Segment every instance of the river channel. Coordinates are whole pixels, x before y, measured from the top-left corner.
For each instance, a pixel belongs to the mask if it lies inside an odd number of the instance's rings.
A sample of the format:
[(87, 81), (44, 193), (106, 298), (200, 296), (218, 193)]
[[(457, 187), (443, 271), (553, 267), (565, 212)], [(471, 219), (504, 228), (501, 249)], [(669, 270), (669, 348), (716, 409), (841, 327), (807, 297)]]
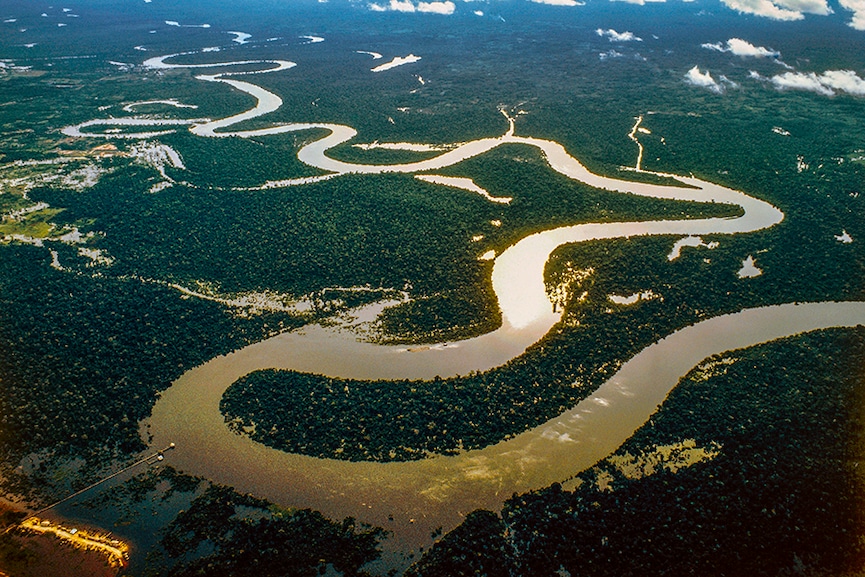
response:
[[(611, 192), (684, 201), (715, 202), (739, 206), (744, 213), (740, 217), (585, 224), (555, 228), (525, 237), (495, 257), (491, 281), (504, 319), (499, 329), (476, 338), (414, 350), (359, 341), (353, 332), (313, 325), (265, 340), (191, 369), (160, 396), (149, 419), (142, 423), (142, 433), (155, 448), (177, 443), (170, 463), (181, 469), (288, 506), (314, 508), (336, 519), (348, 516), (392, 530), (396, 547), (415, 547), (429, 542), (431, 530), (455, 528), (467, 513), (480, 507), (495, 510), (514, 493), (537, 489), (568, 478), (610, 454), (650, 417), (681, 377), (707, 356), (810, 330), (865, 324), (865, 303), (810, 303), (764, 307), (712, 318), (676, 332), (640, 352), (588, 398), (565, 413), (533, 429), (484, 449), (408, 462), (349, 462), (290, 454), (266, 447), (229, 430), (218, 407), (224, 391), (237, 379), (256, 370), (278, 368), (356, 379), (429, 379), (492, 369), (523, 353), (560, 321), (546, 294), (542, 273), (552, 251), (567, 243), (645, 235), (737, 234), (762, 230), (780, 223), (784, 216), (776, 207), (747, 194), (690, 176), (660, 175), (677, 179), (681, 185), (646, 184), (593, 174), (556, 142), (515, 135), (513, 119), (504, 135), (459, 144), (431, 159), (400, 165), (368, 165), (347, 163), (328, 157), (327, 151), (357, 136), (353, 128), (334, 124), (288, 124), (231, 133), (230, 126), (278, 110), (283, 100), (260, 86), (228, 77), (290, 70), (293, 64), (286, 61), (250, 61), (204, 65), (171, 64), (165, 61), (183, 54), (151, 58), (144, 65), (152, 69), (225, 67), (237, 64), (268, 64), (268, 68), (256, 72), (222, 73), (196, 76), (203, 81), (224, 83), (255, 98), (256, 107), (225, 119), (180, 120), (175, 123), (202, 137), (256, 137), (321, 128), (330, 133), (298, 150), (298, 159), (333, 176), (352, 173), (422, 173), (447, 167), (505, 144), (529, 145), (540, 149), (551, 169), (573, 179)], [(63, 130), (65, 134), (78, 137), (151, 138), (165, 133), (172, 121), (137, 118), (92, 120)], [(97, 126), (158, 127), (158, 131), (119, 134), (91, 131)]]

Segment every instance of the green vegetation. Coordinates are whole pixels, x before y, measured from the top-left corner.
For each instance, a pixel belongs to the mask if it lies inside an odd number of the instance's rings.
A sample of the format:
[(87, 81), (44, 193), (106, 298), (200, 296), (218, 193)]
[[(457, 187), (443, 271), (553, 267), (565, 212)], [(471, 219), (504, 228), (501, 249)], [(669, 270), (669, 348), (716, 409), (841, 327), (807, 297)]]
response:
[[(289, 57), (298, 67), (253, 79), (285, 100), (282, 108), (243, 127), (293, 122), (336, 122), (357, 128), (357, 138), (332, 152), (340, 159), (379, 163), (425, 158), (427, 153), (356, 149), (354, 142), (452, 143), (501, 135), (507, 126), (498, 108), (519, 112), (515, 133), (558, 141), (594, 172), (655, 181), (655, 177), (620, 170), (635, 163), (637, 148), (627, 137), (636, 116), (643, 115), (644, 168), (700, 176), (772, 201), (787, 214), (781, 226), (752, 235), (706, 237), (718, 249), (686, 248), (675, 262), (665, 260), (675, 238), (636, 238), (561, 247), (546, 268), (547, 287), (566, 312), (562, 323), (526, 354), (488, 373), (432, 382), (359, 382), (272, 371), (250, 375), (229, 389), (222, 406), (232, 426), (282, 450), (343, 459), (400, 460), (488, 445), (545, 421), (586, 396), (634, 352), (681, 326), (725, 312), (777, 302), (865, 298), (863, 100), (780, 90), (748, 77), (752, 69), (767, 77), (780, 72), (776, 59), (743, 59), (699, 48), (730, 34), (776, 49), (801, 72), (865, 68), (860, 32), (843, 24), (842, 14), (796, 22), (796, 35), (772, 22), (721, 11), (697, 17), (703, 6), (685, 4), (637, 12), (625, 3), (580, 6), (580, 18), (562, 18), (564, 9), (525, 2), (498, 3), (478, 19), (459, 3), (455, 17), (371, 13), (365, 3), (243, 2), (243, 9), (217, 0), (206, 7), (101, 1), (75, 7), (77, 19), (18, 0), (8, 1), (0, 49), (3, 61), (34, 69), (0, 67), (0, 215), (46, 201), (51, 207), (0, 225), (0, 233), (52, 238), (72, 225), (95, 235), (80, 247), (48, 239), (43, 246), (0, 245), (0, 474), (8, 491), (38, 497), (61, 494), (144, 447), (137, 428), (160, 392), (189, 367), (268, 336), (405, 290), (408, 299), (379, 317), (379, 341), (410, 343), (458, 339), (486, 332), (499, 323), (489, 281), (490, 264), (476, 258), (537, 230), (582, 222), (734, 215), (729, 207), (660, 202), (595, 191), (551, 173), (536, 150), (510, 145), (441, 172), (470, 178), (495, 195), (515, 197), (507, 207), (470, 193), (420, 182), (407, 175), (347, 176), (309, 186), (255, 192), (230, 189), (319, 173), (297, 161), (296, 150), (323, 131), (250, 139), (200, 139), (182, 128), (157, 140), (178, 150), (187, 169), (165, 168), (179, 185), (148, 195), (161, 178), (155, 169), (121, 157), (94, 162), (112, 172), (91, 188), (62, 180), (80, 164), (23, 168), (12, 163), (88, 154), (104, 140), (65, 138), (60, 128), (99, 117), (147, 115), (222, 118), (250, 109), (252, 97), (226, 86), (196, 80), (194, 70), (154, 71), (139, 66), (146, 57), (220, 45), (223, 52), (184, 56), (182, 62)], [(502, 515), (475, 513), (416, 566), (414, 574), (548, 574), (564, 567), (572, 574), (750, 574), (861, 572), (861, 498), (851, 484), (845, 453), (862, 431), (841, 425), (850, 406), (830, 389), (849, 391), (851, 363), (861, 359), (861, 337), (824, 342), (808, 336), (795, 354), (780, 344), (754, 350), (705, 383), (694, 377), (662, 413), (621, 450), (643, 455), (656, 446), (695, 438), (701, 447), (721, 445), (721, 455), (678, 472), (627, 480), (606, 463), (568, 482), (574, 493), (554, 487), (512, 500)], [(359, 572), (360, 560), (374, 558), (375, 530), (327, 521), (312, 512), (279, 512), (201, 481), (188, 479), (166, 502), (198, 499), (165, 535), (165, 548), (197, 550), (169, 559), (176, 574), (239, 574), (257, 557), (257, 573)], [(314, 303), (309, 314), (250, 313), (182, 295), (168, 284), (210, 288), (221, 296), (266, 291)], [(143, 477), (111, 495), (140, 507), (167, 482), (161, 473)], [(694, 65), (739, 84), (722, 95), (685, 84), (683, 74)], [(423, 55), (420, 62), (378, 75), (360, 50)], [(594, 31), (614, 25), (641, 35), (643, 42), (612, 44)], [(123, 105), (169, 97), (199, 108), (145, 107), (131, 114)], [(658, 297), (622, 307), (607, 297), (647, 291)], [(735, 273), (750, 254), (764, 274), (739, 280)], [(236, 47), (224, 30), (247, 30), (253, 43)], [(77, 249), (99, 249), (115, 263), (97, 265)], [(212, 23), (211, 29), (168, 27), (164, 19)], [(327, 41), (306, 47), (297, 38), (314, 30)], [(761, 354), (782, 355), (776, 363), (755, 370)], [(791, 381), (808, 384), (791, 396), (781, 385)], [(599, 474), (612, 482), (613, 492), (597, 490)], [(851, 355), (815, 358), (835, 346)], [(6, 185), (26, 172), (29, 183)], [(114, 504), (97, 500), (91, 513)], [(53, 269), (50, 250), (66, 270)], [(120, 154), (134, 143), (116, 140)], [(837, 242), (843, 229), (855, 242)], [(802, 405), (803, 397), (830, 401)]]
[(184, 128), (176, 134), (159, 137), (161, 142), (174, 148), (181, 156), (186, 170), (168, 168), (167, 173), (177, 180), (207, 190), (212, 188), (251, 187), (259, 186), (268, 181), (319, 175), (321, 171), (300, 163), (296, 156), (298, 148), (306, 142), (316, 140), (329, 133), (323, 130), (311, 130), (273, 137), (243, 139), (237, 138), (215, 139), (203, 138), (189, 134)]
[(351, 143), (341, 146), (327, 154), (331, 157), (346, 162), (363, 164), (382, 165), (402, 164), (422, 161), (440, 155), (441, 151), (421, 151), (395, 150), (384, 148), (374, 148), (365, 150), (355, 146)]
[(464, 339), (495, 330), (501, 323), (501, 317), (490, 279), (492, 263), (477, 265), (473, 264), (470, 275), (475, 278), (467, 279), (466, 291), (458, 289), (444, 291), (428, 296), (422, 296), (384, 309), (375, 322), (379, 341), (387, 344), (426, 342), (440, 342)]
[(33, 212), (19, 219), (14, 220), (12, 219), (4, 220), (0, 225), (0, 235), (22, 235), (42, 239), (49, 237), (56, 228), (52, 225), (52, 220), (61, 213), (64, 209), (46, 209)]
[(76, 159), (57, 158), (53, 161), (38, 164), (20, 162), (0, 165), (0, 243), (5, 236), (19, 235), (39, 239), (60, 236), (70, 231), (54, 225), (55, 219), (63, 212), (63, 208), (41, 207), (29, 198), (27, 194), (29, 190), (38, 185), (57, 185), (78, 188), (91, 177), (105, 169), (100, 166)]
[(77, 505), (89, 509), (98, 509), (104, 507), (108, 507), (116, 511), (123, 508), (131, 509), (140, 504), (153, 494), (159, 494), (159, 501), (166, 502), (178, 493), (194, 493), (202, 482), (202, 478), (189, 476), (179, 472), (171, 466), (153, 466), (143, 473), (136, 475), (123, 483), (115, 485), (102, 491), (95, 496)]
[[(0, 248), (0, 348), (0, 415), (0, 445), (6, 483), (22, 478), (13, 470), (27, 454), (40, 454), (26, 483), (51, 491), (55, 469), (66, 457), (87, 457), (90, 474), (99, 470), (99, 460), (111, 455), (129, 455), (144, 448), (138, 432), (138, 422), (148, 415), (157, 394), (186, 370), (209, 359), (298, 324), (297, 320), (285, 314), (264, 314), (241, 320), (216, 303), (186, 299), (172, 289), (135, 280), (69, 274), (50, 268), (51, 254), (39, 247), (12, 245)], [(76, 253), (60, 245), (61, 259), (72, 261)]]
[[(500, 519), (490, 512), (475, 512), (457, 529), (446, 535), (407, 574), (421, 576), (472, 574), (552, 576), (566, 571), (572, 575), (782, 575), (791, 573), (853, 575), (865, 570), (864, 521), (865, 484), (857, 468), (865, 452), (862, 367), (865, 362), (865, 328), (809, 334), (709, 359), (684, 378), (652, 418), (614, 454), (619, 456), (644, 454), (653, 447), (692, 438), (697, 446), (719, 446), (717, 456), (674, 472), (659, 468), (648, 474), (626, 476), (609, 458), (567, 483), (578, 487), (567, 492), (559, 485), (513, 498), (506, 503)], [(467, 569), (455, 572), (454, 563), (462, 558)]]
[[(705, 237), (706, 242), (717, 240), (721, 245), (717, 249), (687, 248), (672, 262), (666, 259), (674, 239), (661, 237), (637, 237), (612, 241), (594, 241), (557, 249), (547, 267), (547, 286), (566, 286), (563, 321), (524, 355), (491, 372), (421, 383), (408, 381), (359, 382), (280, 371), (261, 371), (247, 376), (228, 388), (220, 408), (238, 431), (255, 429), (251, 436), (258, 441), (283, 450), (316, 456), (354, 460), (403, 460), (487, 446), (542, 423), (576, 404), (612, 375), (622, 362), (643, 348), (679, 328), (710, 317), (755, 306), (794, 301), (863, 299), (862, 264), (847, 257), (850, 247), (834, 240), (827, 231), (802, 237), (792, 223), (781, 227), (772, 246), (807, 246), (807, 252), (774, 250), (760, 254), (766, 233), (755, 235)], [(743, 259), (753, 253), (764, 274), (750, 279), (736, 278)], [(657, 297), (628, 306), (613, 304), (608, 295), (629, 295), (650, 290)], [(819, 254), (823, 265), (806, 278), (796, 272), (808, 267), (808, 260)], [(572, 270), (593, 270), (585, 279), (572, 279)]]
[(427, 575), (439, 575), (443, 577), (483, 576), (488, 577), (510, 577), (515, 574), (513, 570), (513, 552), (505, 535), (507, 531), (500, 518), (492, 511), (478, 510), (468, 514), (462, 524), (444, 536), (417, 562), (405, 573), (405, 577), (413, 577)]
[[(385, 535), (385, 531), (358, 523), (350, 517), (339, 523), (327, 520), (319, 513), (309, 510), (283, 511), (264, 501), (248, 496), (241, 495), (226, 487), (211, 485), (166, 527), (161, 542), (170, 558), (193, 557), (173, 567), (168, 574), (173, 577), (224, 575), (258, 577), (307, 576), (323, 574), (330, 568), (348, 576), (367, 575), (361, 567), (379, 557), (378, 543)], [(206, 543), (210, 554), (194, 555)]]
[[(494, 151), (490, 160), (466, 165), (466, 173), (487, 178), (494, 187), (504, 183), (495, 174), (514, 170), (521, 189), (503, 189), (516, 198), (508, 207), (487, 202), (478, 195), (422, 182), (407, 175), (347, 176), (301, 187), (259, 192), (194, 189), (178, 185), (153, 195), (141, 194), (155, 180), (152, 169), (134, 165), (118, 168), (84, 193), (50, 189), (33, 190), (30, 197), (67, 210), (56, 221), (67, 224), (89, 222), (87, 229), (99, 235), (91, 244), (117, 259), (110, 273), (177, 282), (189, 286), (202, 280), (225, 293), (269, 290), (300, 296), (331, 287), (366, 287), (401, 290), (408, 287), (412, 302), (391, 309), (380, 319), (384, 339), (414, 342), (468, 337), (485, 332), (499, 324), (489, 278), (490, 264), (476, 259), (490, 248), (500, 252), (524, 235), (552, 226), (591, 221), (736, 215), (735, 207), (663, 201), (599, 191), (552, 173), (537, 152), (518, 148), (519, 157), (512, 150)], [(489, 223), (501, 219), (501, 228)]]

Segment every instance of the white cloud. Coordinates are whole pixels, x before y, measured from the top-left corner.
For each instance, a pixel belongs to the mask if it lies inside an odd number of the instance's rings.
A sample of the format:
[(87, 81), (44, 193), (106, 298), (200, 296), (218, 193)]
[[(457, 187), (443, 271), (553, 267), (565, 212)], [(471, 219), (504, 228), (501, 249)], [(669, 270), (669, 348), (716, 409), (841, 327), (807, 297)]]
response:
[(840, 5), (844, 8), (853, 12), (853, 17), (849, 25), (855, 29), (865, 31), (865, 0), (840, 0)]
[(454, 13), (455, 9), (455, 4), (450, 1), (435, 1), (433, 2), (419, 2), (417, 8), (418, 12), (442, 14), (443, 15), (450, 15)]
[(832, 14), (833, 11), (826, 0), (774, 0), (776, 4), (779, 4), (785, 8), (792, 10), (810, 14), (825, 15)]
[(631, 32), (627, 31), (620, 33), (613, 29), (604, 30), (600, 28), (596, 30), (596, 34), (599, 36), (608, 38), (610, 42), (642, 41), (642, 38), (636, 36)]
[(432, 13), (446, 15), (450, 15), (454, 13), (455, 9), (455, 3), (448, 1), (419, 2), (416, 6), (411, 0), (390, 0), (389, 4), (383, 5), (372, 3), (368, 6), (370, 10), (378, 12), (392, 11), (408, 13), (420, 12), (421, 13)]
[(719, 77), (721, 82), (732, 88), (737, 89), (739, 88), (739, 84), (729, 79), (726, 76), (722, 75)]
[(533, 2), (541, 4), (553, 5), (558, 6), (581, 6), (585, 5), (585, 2), (574, 0), (532, 0)]
[(804, 18), (803, 14), (799, 12), (784, 9), (777, 6), (768, 0), (722, 0), (726, 5), (733, 9), (743, 13), (753, 14), (766, 17), (777, 20), (789, 21), (796, 20), (800, 20)]
[[(645, 5), (649, 3), (663, 3), (667, 0), (610, 0), (613, 1), (620, 1), (631, 4), (641, 5)], [(685, 0), (688, 1), (693, 1), (691, 0)]]
[(395, 11), (404, 12), (415, 12), (416, 10), (415, 6), (408, 0), (403, 1), (397, 0), (391, 0), (390, 5), (390, 9)]
[[(804, 19), (804, 13), (826, 15), (833, 13), (826, 0), (721, 0), (729, 7), (743, 13), (752, 14), (777, 20), (788, 21)], [(864, 0), (847, 0), (861, 3)]]
[(857, 75), (854, 71), (848, 70), (832, 70), (825, 72), (819, 77), (822, 83), (830, 88), (850, 94), (860, 96), (865, 96), (865, 80)]
[(816, 74), (812, 73), (793, 73), (789, 72), (782, 75), (777, 75), (771, 78), (770, 82), (780, 89), (793, 89), (810, 91), (829, 96), (835, 94), (832, 89), (822, 84)]
[(781, 53), (761, 46), (755, 46), (744, 40), (737, 38), (731, 38), (726, 43), (704, 44), (701, 46), (704, 48), (721, 52), (728, 52), (740, 57), (755, 57), (759, 58), (768, 57), (779, 57)]
[(703, 72), (699, 70), (698, 66), (694, 66), (685, 76), (685, 80), (686, 82), (695, 86), (706, 88), (711, 91), (718, 94), (722, 94), (725, 90), (723, 86), (717, 83), (711, 75), (709, 71)]
[(788, 72), (768, 79), (777, 89), (790, 89), (811, 91), (822, 95), (831, 96), (841, 92), (857, 96), (865, 96), (865, 80), (857, 75), (854, 71), (846, 70), (831, 70), (818, 75), (814, 73)]

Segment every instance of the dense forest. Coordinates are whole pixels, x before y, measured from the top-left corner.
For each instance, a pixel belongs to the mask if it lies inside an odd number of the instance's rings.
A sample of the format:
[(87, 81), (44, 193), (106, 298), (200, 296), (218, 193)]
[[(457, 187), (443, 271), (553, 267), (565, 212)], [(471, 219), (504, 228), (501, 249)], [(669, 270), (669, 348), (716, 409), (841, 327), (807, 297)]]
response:
[[(527, 234), (556, 225), (661, 218), (692, 218), (737, 215), (738, 208), (721, 205), (662, 201), (596, 190), (551, 172), (537, 150), (516, 146), (494, 151), (482, 160), (470, 161), (460, 173), (475, 177), (497, 194), (513, 195), (511, 206), (489, 203), (476, 194), (421, 182), (408, 175), (346, 176), (316, 184), (269, 191), (208, 190), (176, 186), (155, 195), (140, 194), (153, 181), (154, 171), (141, 167), (118, 168), (84, 193), (44, 188), (31, 191), (31, 198), (65, 210), (54, 220), (98, 233), (90, 244), (116, 259), (108, 273), (165, 280), (191, 286), (197, 283), (210, 284), (223, 294), (269, 290), (300, 297), (329, 288), (364, 286), (376, 289), (409, 289), (411, 302), (388, 311), (380, 320), (385, 339), (417, 341), (461, 338), (486, 332), (499, 323), (489, 281), (490, 263), (478, 261), (479, 256), (491, 249), (498, 253)], [(513, 174), (515, 185), (505, 186), (498, 174)]]
[[(489, 203), (477, 194), (418, 181), (410, 175), (344, 176), (304, 186), (252, 191), (266, 181), (320, 175), (297, 159), (297, 149), (325, 134), (319, 129), (272, 137), (203, 139), (183, 129), (151, 141), (177, 150), (187, 168), (162, 167), (175, 184), (150, 194), (164, 179), (153, 165), (130, 156), (135, 141), (64, 137), (61, 128), (100, 117), (225, 118), (254, 105), (249, 94), (194, 78), (201, 71), (145, 69), (141, 63), (151, 56), (220, 47), (174, 60), (189, 63), (275, 58), (297, 62), (292, 70), (252, 77), (284, 100), (280, 110), (241, 125), (247, 128), (298, 122), (342, 123), (358, 130), (356, 139), (330, 152), (334, 158), (375, 164), (419, 160), (431, 153), (353, 147), (375, 141), (447, 145), (505, 133), (504, 109), (517, 118), (515, 134), (555, 140), (594, 172), (641, 181), (660, 178), (633, 172), (638, 146), (627, 137), (640, 115), (645, 169), (698, 176), (770, 201), (786, 214), (780, 226), (754, 234), (704, 237), (718, 248), (686, 248), (670, 262), (673, 237), (620, 239), (559, 247), (546, 267), (547, 290), (564, 312), (562, 322), (523, 355), (492, 371), (445, 380), (365, 382), (280, 371), (253, 372), (230, 387), (221, 405), (228, 426), (272, 447), (313, 456), (355, 460), (405, 460), (487, 446), (548, 420), (589, 394), (635, 352), (684, 325), (741, 308), (790, 301), (865, 299), (863, 101), (856, 95), (777, 90), (765, 80), (788, 65), (813, 74), (840, 67), (862, 71), (861, 34), (836, 15), (780, 24), (691, 3), (588, 3), (570, 20), (562, 8), (520, 1), (459, 6), (456, 17), (374, 12), (357, 2), (210, 2), (205, 13), (191, 3), (77, 3), (74, 16), (20, 0), (9, 0), (0, 39), (0, 475), (7, 493), (47, 502), (130, 460), (147, 446), (138, 429), (162, 390), (189, 369), (211, 358), (311, 322), (333, 322), (354, 307), (385, 299), (403, 300), (380, 315), (371, 337), (384, 344), (450, 341), (485, 333), (500, 323), (484, 253), (501, 251), (530, 232), (574, 223), (737, 216), (736, 208), (657, 201), (596, 190), (552, 173), (537, 150), (510, 144), (440, 172), (470, 178), (494, 195), (514, 197), (509, 205)], [(715, 358), (690, 374), (653, 419), (612, 458), (562, 484), (510, 499), (502, 512), (472, 512), (410, 571), (410, 575), (851, 575), (863, 572), (862, 478), (853, 472), (862, 455), (861, 371), (865, 338), (860, 330), (812, 335)], [(349, 519), (333, 521), (311, 511), (283, 510), (257, 499), (164, 469), (134, 478), (72, 511), (86, 518), (118, 513), (106, 526), (137, 527), (130, 537), (154, 546), (152, 575), (362, 574), (385, 534)], [(714, 455), (689, 467), (630, 479), (617, 465), (626, 454), (639, 459), (685, 441)], [(190, 297), (169, 282), (227, 300), (253, 291), (311, 305), (304, 313), (266, 311)], [(704, 48), (730, 35), (767, 45), (784, 56), (750, 59)], [(382, 75), (371, 73), (370, 49), (391, 57), (416, 52), (422, 60)], [(694, 64), (726, 81), (723, 95), (690, 85), (683, 76)], [(102, 176), (90, 186), (70, 187), (60, 178), (77, 169), (96, 167)], [(639, 34), (642, 40), (615, 44), (595, 31), (612, 26)], [(751, 255), (762, 275), (739, 279), (735, 273)], [(195, 109), (152, 103), (125, 110), (130, 103), (170, 97)], [(87, 239), (78, 245), (56, 239), (73, 226)], [(20, 219), (6, 216), (42, 202), (50, 206)], [(247, 46), (234, 42), (226, 29), (252, 33)], [(640, 293), (649, 296), (625, 306), (609, 298)], [(109, 142), (117, 152), (100, 159), (93, 148)], [(0, 556), (21, 554), (0, 538)], [(300, 36), (314, 33), (327, 40), (309, 45)], [(170, 26), (206, 20), (211, 28)], [(107, 261), (85, 256), (97, 248)]]
[[(383, 530), (361, 524), (350, 518), (337, 522), (330, 521), (319, 513), (308, 509), (288, 511), (279, 510), (264, 501), (239, 494), (227, 487), (212, 485), (193, 500), (189, 509), (182, 512), (165, 529), (162, 544), (170, 558), (187, 557), (193, 559), (175, 565), (168, 574), (173, 577), (231, 575), (241, 577), (311, 576), (325, 574), (329, 568), (345, 576), (368, 575), (361, 567), (379, 557), (378, 542), (386, 535)], [(191, 551), (196, 551), (205, 542), (211, 552), (197, 558)]]
[[(567, 482), (572, 491), (559, 485), (511, 498), (499, 516), (487, 511), (472, 512), (461, 526), (446, 535), (406, 574), (414, 576), (488, 575), (493, 576), (612, 575), (729, 576), (752, 575), (859, 575), (865, 568), (865, 549), (860, 538), (865, 527), (865, 485), (859, 466), (865, 453), (862, 369), (865, 359), (865, 328), (814, 333), (711, 358), (687, 375), (648, 422), (612, 456)], [(621, 457), (640, 460), (657, 448), (688, 439), (698, 447), (716, 446), (717, 454), (684, 468), (648, 467), (635, 474), (621, 466)]]
[(28, 485), (49, 488), (58, 479), (57, 470), (67, 458), (85, 457), (91, 473), (99, 470), (106, 457), (134, 454), (145, 447), (138, 430), (138, 422), (148, 415), (158, 393), (189, 368), (273, 333), (297, 326), (298, 320), (286, 314), (265, 314), (245, 319), (232, 315), (217, 303), (185, 299), (172, 289), (135, 280), (71, 274), (50, 268), (51, 254), (37, 246), (0, 246), (0, 351), (0, 410), (4, 476), (7, 484), (15, 481), (23, 471)]
[[(718, 249), (688, 248), (674, 262), (667, 259), (673, 239), (642, 237), (610, 241), (595, 241), (559, 248), (547, 266), (547, 282), (552, 288), (568, 281), (571, 269), (593, 269), (592, 275), (569, 282), (563, 321), (524, 355), (493, 371), (422, 383), (407, 381), (358, 382), (283, 371), (263, 371), (246, 376), (228, 389), (221, 405), (227, 422), (239, 432), (254, 428), (253, 439), (277, 448), (315, 456), (355, 460), (403, 460), (487, 446), (552, 418), (581, 400), (613, 374), (623, 361), (651, 343), (681, 327), (713, 316), (754, 306), (793, 301), (862, 299), (861, 268), (840, 257), (849, 247), (839, 243), (813, 242), (816, 249), (827, 251), (823, 266), (805, 278), (798, 273), (805, 264), (802, 252), (774, 250), (757, 255), (763, 275), (740, 280), (736, 274), (744, 258), (765, 244), (751, 237), (705, 237), (706, 242), (718, 240)], [(654, 297), (628, 305), (614, 304), (608, 295), (628, 295), (651, 291)]]

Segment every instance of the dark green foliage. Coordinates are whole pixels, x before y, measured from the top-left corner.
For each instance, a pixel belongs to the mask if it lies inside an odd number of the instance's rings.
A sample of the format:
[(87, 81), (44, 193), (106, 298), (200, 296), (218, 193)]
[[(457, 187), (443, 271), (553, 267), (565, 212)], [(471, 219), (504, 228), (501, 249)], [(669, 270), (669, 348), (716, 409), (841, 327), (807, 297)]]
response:
[[(180, 182), (187, 182), (204, 190), (213, 188), (246, 187), (261, 186), (265, 181), (316, 175), (322, 172), (303, 164), (297, 159), (296, 152), (300, 143), (326, 136), (326, 131), (310, 130), (281, 137), (215, 139), (201, 138), (182, 131), (176, 134), (161, 137), (160, 141), (181, 152), (185, 170), (178, 170), (168, 167), (168, 173)], [(201, 82), (203, 92), (214, 87)], [(244, 102), (241, 107), (250, 103)], [(166, 87), (168, 91), (174, 88)]]
[[(320, 183), (277, 190), (241, 192), (174, 187), (151, 196), (141, 192), (156, 173), (140, 166), (121, 167), (84, 194), (46, 189), (31, 192), (33, 198), (67, 210), (58, 219), (70, 223), (88, 223), (86, 227), (101, 234), (94, 244), (116, 259), (110, 273), (187, 283), (206, 280), (225, 292), (272, 290), (299, 296), (334, 287), (365, 287), (400, 290), (410, 286), (411, 303), (391, 308), (379, 322), (386, 339), (413, 342), (463, 338), (492, 330), (499, 323), (489, 278), (490, 264), (476, 259), (490, 248), (499, 252), (527, 234), (554, 226), (591, 221), (637, 220), (736, 215), (739, 209), (723, 205), (669, 202), (595, 190), (551, 172), (537, 151), (518, 146), (492, 152), (490, 160), (466, 162), (465, 174), (489, 181), (491, 193), (514, 195), (512, 206), (503, 208), (469, 192), (428, 184), (404, 175), (344, 176)], [(518, 186), (509, 185), (497, 174), (514, 172)], [(470, 241), (477, 233), (485, 237), (480, 243)], [(503, 220), (503, 227), (491, 226), (491, 220)]]
[(500, 518), (494, 512), (478, 510), (469, 514), (461, 525), (435, 544), (425, 556), (405, 573), (405, 577), (458, 577), (465, 576), (488, 577), (508, 577), (513, 574), (513, 552), (505, 537), (506, 529)]
[(161, 501), (167, 501), (177, 493), (193, 493), (204, 479), (186, 475), (169, 466), (161, 467), (156, 466), (149, 469), (145, 472), (135, 476), (123, 483), (104, 490), (96, 496), (81, 503), (85, 508), (92, 509), (107, 506), (117, 511), (120, 504), (127, 508), (131, 508), (144, 502), (151, 493), (157, 492)]
[(169, 574), (175, 577), (199, 576), (278, 577), (319, 575), (329, 566), (347, 576), (366, 575), (360, 568), (379, 557), (377, 546), (385, 534), (384, 530), (356, 523), (351, 517), (339, 522), (330, 521), (317, 512), (309, 510), (286, 511), (270, 510), (265, 502), (238, 494), (229, 488), (212, 485), (166, 528), (162, 543), (169, 555), (176, 558), (195, 551), (201, 544), (207, 542), (214, 552), (176, 565)]
[(259, 192), (200, 191), (177, 186), (153, 196), (142, 196), (133, 181), (143, 175), (138, 171), (124, 171), (107, 179), (86, 195), (71, 196), (45, 192), (37, 196), (59, 206), (68, 206), (66, 219), (95, 219), (94, 227), (107, 235), (98, 245), (119, 260), (113, 271), (184, 282), (199, 280), (216, 282), (224, 291), (271, 290), (287, 292), (298, 296), (329, 287), (369, 286), (402, 289), (408, 281), (422, 294), (477, 282), (478, 276), (473, 270), (481, 267), (473, 254), (463, 254), (473, 228), (475, 206), (467, 206), (436, 187), (402, 176), (384, 176), (371, 179), (351, 176), (297, 188)]
[(283, 315), (236, 319), (216, 303), (181, 298), (175, 290), (137, 280), (75, 275), (50, 268), (51, 255), (46, 250), (28, 246), (4, 246), (0, 248), (0, 366), (0, 437), (4, 456), (15, 464), (25, 454), (48, 449), (55, 455), (95, 455), (110, 451), (134, 452), (144, 448), (138, 432), (138, 422), (148, 415), (156, 394), (191, 367), (290, 325), (292, 319)]
[[(718, 576), (812, 574), (859, 574), (864, 570), (865, 492), (857, 467), (865, 450), (862, 368), (865, 364), (865, 328), (854, 331), (832, 330), (723, 355), (737, 360), (704, 378), (699, 367), (673, 390), (656, 415), (616, 452), (636, 454), (652, 446), (693, 438), (699, 446), (720, 442), (720, 456), (674, 473), (663, 471), (631, 481), (604, 464), (598, 466), (614, 475), (611, 492), (596, 489), (593, 469), (579, 476), (583, 483), (573, 492), (563, 491), (558, 483), (547, 489), (515, 497), (506, 503), (502, 516), (515, 559), (511, 575), (552, 576), (562, 567), (572, 575), (614, 576), (645, 575), (695, 575)], [(442, 561), (434, 549), (417, 566), (432, 576)], [(453, 532), (469, 542), (465, 526)]]
[(467, 275), (476, 278), (468, 280), (467, 290), (457, 289), (411, 300), (405, 303), (386, 308), (376, 320), (376, 325), (381, 334), (379, 341), (389, 344), (427, 342), (441, 342), (449, 340), (460, 340), (495, 330), (502, 323), (497, 301), (490, 282), (490, 266), (472, 266)]
[[(572, 283), (563, 322), (524, 355), (490, 372), (421, 383), (408, 381), (370, 382), (348, 381), (281, 371), (263, 371), (246, 376), (227, 390), (221, 409), (236, 429), (256, 423), (253, 439), (285, 451), (350, 460), (401, 460), (422, 458), (430, 453), (446, 454), (454, 450), (481, 448), (540, 424), (576, 404), (613, 374), (622, 362), (649, 344), (682, 327), (710, 317), (754, 306), (798, 300), (861, 299), (863, 271), (859, 262), (844, 260), (844, 245), (822, 243), (819, 250), (826, 250), (825, 265), (807, 277), (789, 275), (800, 256), (797, 252), (774, 251), (757, 256), (764, 275), (748, 279), (736, 278), (743, 257), (762, 245), (754, 238), (717, 237), (721, 246), (714, 250), (686, 248), (673, 263), (666, 259), (673, 240), (668, 237), (640, 237), (611, 241), (594, 241), (557, 249), (547, 268), (548, 285), (559, 285), (568, 266), (596, 270), (586, 281)], [(651, 289), (659, 298), (628, 306), (614, 305), (607, 297), (612, 294), (626, 295)]]
[(235, 514), (235, 499), (239, 497), (231, 488), (213, 485), (209, 487), (203, 495), (193, 501), (189, 509), (180, 513), (167, 529), (162, 542), (170, 557), (177, 557), (196, 549), (203, 542), (208, 540), (214, 542), (226, 532), (230, 520)]

